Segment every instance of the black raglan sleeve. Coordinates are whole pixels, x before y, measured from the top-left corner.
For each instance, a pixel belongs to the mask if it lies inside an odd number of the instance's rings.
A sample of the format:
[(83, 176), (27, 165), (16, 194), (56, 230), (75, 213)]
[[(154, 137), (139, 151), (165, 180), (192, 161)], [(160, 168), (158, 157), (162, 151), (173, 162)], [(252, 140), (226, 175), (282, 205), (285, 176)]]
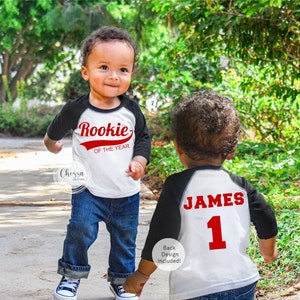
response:
[(271, 238), (277, 235), (278, 231), (277, 223), (275, 215), (269, 203), (265, 199), (262, 194), (260, 194), (249, 182), (245, 182), (248, 198), (249, 203), (250, 215), (251, 220), (255, 227), (257, 234), (260, 239), (266, 239)]
[(55, 140), (59, 140), (63, 138), (70, 130), (74, 130), (76, 128), (79, 118), (83, 111), (87, 108), (88, 104), (88, 100), (87, 95), (85, 95), (74, 100), (70, 100), (64, 105), (59, 113), (55, 117), (50, 124), (47, 129), (47, 134), (50, 139)]
[(142, 253), (141, 257), (146, 260), (153, 261), (152, 256), (152, 250), (156, 243), (161, 240), (165, 238), (170, 238), (177, 239), (178, 237), (181, 225), (181, 217), (179, 208), (180, 200), (178, 197), (179, 196), (176, 192), (176, 186), (174, 186), (174, 182), (169, 178), (168, 178), (165, 183), (152, 218), (147, 238)]
[(134, 115), (136, 120), (135, 129), (135, 141), (133, 157), (136, 156), (142, 156), (146, 158), (148, 162), (150, 161), (151, 143), (151, 139), (148, 128), (146, 122), (146, 120), (138, 104), (134, 101), (127, 98), (128, 104), (128, 108), (132, 111)]
[(148, 260), (153, 261), (152, 254), (152, 250), (157, 242), (165, 238), (172, 238), (177, 240), (181, 229), (181, 216), (180, 209), (184, 192), (196, 169), (188, 169), (179, 173), (169, 176), (165, 182), (156, 208), (151, 221), (148, 234), (142, 254), (142, 258)]

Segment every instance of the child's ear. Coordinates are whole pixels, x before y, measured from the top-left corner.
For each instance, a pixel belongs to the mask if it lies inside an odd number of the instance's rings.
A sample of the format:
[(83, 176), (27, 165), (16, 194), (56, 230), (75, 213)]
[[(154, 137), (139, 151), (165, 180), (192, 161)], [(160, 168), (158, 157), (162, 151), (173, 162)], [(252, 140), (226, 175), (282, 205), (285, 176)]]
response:
[(175, 151), (176, 149), (176, 153), (179, 155), (183, 153), (183, 152), (178, 145), (177, 141), (176, 140), (176, 139), (173, 140)]
[(227, 155), (226, 160), (232, 160), (234, 158), (236, 150), (236, 147), (234, 147), (233, 151)]
[(83, 79), (87, 81), (88, 81), (89, 77), (88, 75), (88, 71), (86, 67), (84, 66), (82, 66), (81, 69), (81, 74)]

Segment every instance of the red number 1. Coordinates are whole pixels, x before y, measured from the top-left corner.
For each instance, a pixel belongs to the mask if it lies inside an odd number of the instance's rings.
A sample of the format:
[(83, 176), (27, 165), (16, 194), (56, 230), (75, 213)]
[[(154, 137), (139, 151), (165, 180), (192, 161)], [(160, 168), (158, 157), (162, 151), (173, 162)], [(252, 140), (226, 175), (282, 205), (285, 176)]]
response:
[(207, 227), (212, 229), (212, 237), (213, 241), (211, 242), (209, 242), (209, 248), (210, 250), (225, 249), (226, 247), (226, 242), (222, 240), (221, 224), (221, 220), (220, 216), (214, 216), (208, 221), (207, 226)]

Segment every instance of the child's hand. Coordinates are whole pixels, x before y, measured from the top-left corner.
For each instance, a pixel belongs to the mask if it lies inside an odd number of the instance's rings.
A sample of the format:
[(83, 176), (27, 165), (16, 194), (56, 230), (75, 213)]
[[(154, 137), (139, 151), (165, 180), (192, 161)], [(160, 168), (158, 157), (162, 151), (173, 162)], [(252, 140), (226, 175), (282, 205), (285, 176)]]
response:
[(63, 143), (60, 141), (53, 140), (49, 138), (47, 134), (46, 134), (44, 138), (44, 143), (45, 145), (49, 151), (55, 154), (59, 153), (62, 149), (63, 147)]
[(144, 157), (140, 156), (137, 156), (133, 158), (129, 165), (129, 167), (127, 171), (128, 176), (132, 177), (135, 180), (137, 180), (143, 177), (145, 173), (145, 167), (147, 163), (147, 161)]
[(129, 276), (127, 278), (123, 286), (124, 290), (129, 293), (133, 293), (137, 295), (139, 297), (145, 284), (149, 278), (150, 277), (143, 274), (138, 271), (135, 272)]
[(62, 149), (63, 147), (63, 143), (59, 141), (55, 141), (57, 142), (53, 145), (52, 144), (51, 150), (48, 150), (55, 154), (59, 153)]
[(127, 172), (128, 176), (130, 176), (135, 180), (137, 180), (144, 176), (144, 168), (139, 162), (132, 160), (134, 161), (131, 161)]
[(276, 246), (274, 249), (274, 251), (272, 255), (263, 255), (263, 256), (265, 263), (273, 263), (278, 257), (278, 250)]
[(271, 263), (275, 261), (278, 257), (278, 250), (276, 246), (276, 236), (273, 237), (268, 239), (259, 239), (259, 246), (260, 252), (264, 259), (265, 263)]

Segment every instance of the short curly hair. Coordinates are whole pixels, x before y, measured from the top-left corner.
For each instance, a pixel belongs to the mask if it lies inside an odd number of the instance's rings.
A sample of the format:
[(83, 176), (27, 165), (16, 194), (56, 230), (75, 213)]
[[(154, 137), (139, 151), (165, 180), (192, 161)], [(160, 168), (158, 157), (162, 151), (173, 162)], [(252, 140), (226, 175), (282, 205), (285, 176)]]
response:
[(177, 104), (173, 110), (172, 121), (172, 127), (173, 135), (179, 147), (193, 160), (204, 160), (210, 158), (216, 158), (220, 156), (224, 159), (233, 151), (238, 142), (241, 131), (241, 122), (237, 111), (232, 102), (227, 98), (218, 94), (211, 90), (201, 90), (192, 94), (185, 100)]
[(114, 40), (118, 40), (123, 41), (133, 48), (134, 52), (134, 62), (136, 63), (138, 52), (138, 47), (132, 37), (128, 32), (123, 29), (113, 26), (104, 26), (94, 31), (88, 36), (85, 39), (82, 43), (81, 50), (81, 65), (85, 67), (87, 59), (95, 45), (101, 42), (106, 42)]

